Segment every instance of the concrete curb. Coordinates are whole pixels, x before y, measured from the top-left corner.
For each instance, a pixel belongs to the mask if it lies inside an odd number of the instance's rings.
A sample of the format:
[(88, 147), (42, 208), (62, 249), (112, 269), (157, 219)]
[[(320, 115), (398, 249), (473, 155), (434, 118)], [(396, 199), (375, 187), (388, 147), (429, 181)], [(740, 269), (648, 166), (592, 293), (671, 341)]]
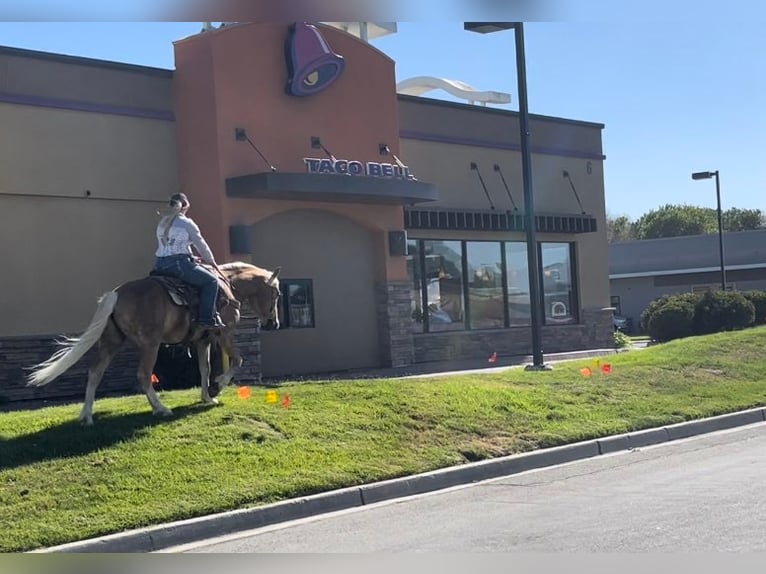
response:
[(651, 429), (618, 435), (463, 465), (411, 476), (294, 499), (255, 508), (232, 511), (145, 528), (39, 550), (33, 553), (147, 553), (261, 527), (429, 492), (593, 457), (672, 441), (698, 435), (766, 421), (766, 408), (756, 408), (743, 411)]

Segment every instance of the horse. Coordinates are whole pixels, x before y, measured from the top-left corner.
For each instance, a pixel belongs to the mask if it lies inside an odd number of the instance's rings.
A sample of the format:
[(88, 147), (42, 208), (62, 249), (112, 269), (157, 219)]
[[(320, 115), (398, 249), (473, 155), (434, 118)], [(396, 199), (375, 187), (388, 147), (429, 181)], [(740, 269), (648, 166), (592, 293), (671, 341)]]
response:
[(173, 299), (166, 286), (155, 278), (147, 277), (125, 283), (102, 295), (89, 325), (79, 337), (59, 340), (60, 348), (46, 360), (32, 367), (27, 379), (29, 385), (40, 386), (47, 385), (72, 367), (95, 345), (97, 351), (89, 370), (84, 402), (79, 418), (83, 425), (93, 425), (93, 408), (96, 390), (108, 366), (126, 340), (137, 346), (139, 357), (137, 377), (155, 415), (172, 416), (173, 412), (161, 402), (152, 385), (151, 377), (161, 344), (187, 344), (196, 346), (201, 383), (201, 398), (203, 403), (216, 404), (218, 400), (210, 396), (209, 388), (211, 344), (218, 343), (231, 360), (228, 369), (214, 380), (222, 391), (244, 362), (234, 343), (234, 332), (240, 319), (240, 306), (246, 303), (264, 328), (279, 328), (278, 300), (280, 267), (270, 271), (244, 262), (231, 262), (218, 267), (226, 281), (223, 286), (234, 297), (234, 301), (229, 301), (218, 311), (225, 327), (215, 331), (203, 330), (193, 325), (191, 302), (181, 305)]

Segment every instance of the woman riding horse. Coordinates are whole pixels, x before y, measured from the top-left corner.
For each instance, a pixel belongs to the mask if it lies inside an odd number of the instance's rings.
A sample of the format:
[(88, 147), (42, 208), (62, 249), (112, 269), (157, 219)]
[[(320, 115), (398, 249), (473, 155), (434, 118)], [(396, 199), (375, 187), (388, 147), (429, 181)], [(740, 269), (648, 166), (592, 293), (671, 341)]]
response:
[(200, 289), (199, 311), (197, 325), (205, 329), (216, 329), (224, 327), (216, 311), (216, 302), (218, 291), (218, 278), (208, 270), (195, 262), (191, 248), (193, 244), (205, 263), (217, 268), (213, 254), (195, 222), (186, 215), (190, 207), (190, 202), (184, 193), (177, 193), (171, 196), (169, 203), (172, 211), (161, 219), (157, 227), (158, 248), (156, 252), (155, 273), (172, 276)]

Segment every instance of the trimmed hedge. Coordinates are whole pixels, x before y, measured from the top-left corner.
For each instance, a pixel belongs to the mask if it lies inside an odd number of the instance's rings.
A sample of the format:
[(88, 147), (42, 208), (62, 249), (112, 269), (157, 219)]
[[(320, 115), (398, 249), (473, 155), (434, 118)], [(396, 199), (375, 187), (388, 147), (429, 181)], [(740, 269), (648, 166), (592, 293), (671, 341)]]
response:
[(652, 339), (662, 342), (694, 335), (695, 306), (689, 301), (680, 299), (669, 300), (655, 309), (647, 321), (647, 330)]
[(753, 324), (755, 317), (754, 305), (739, 292), (712, 291), (707, 293), (696, 303), (694, 317), (694, 332), (701, 335), (725, 331), (739, 330)]
[(754, 322), (757, 324), (761, 324), (766, 323), (766, 291), (751, 290), (751, 291), (742, 292), (742, 295), (754, 305), (755, 314), (755, 318)]
[(657, 341), (666, 341), (690, 336), (742, 329), (754, 324), (766, 322), (766, 291), (726, 292), (718, 290), (704, 293), (686, 293), (663, 296), (651, 302), (641, 315), (641, 328)]

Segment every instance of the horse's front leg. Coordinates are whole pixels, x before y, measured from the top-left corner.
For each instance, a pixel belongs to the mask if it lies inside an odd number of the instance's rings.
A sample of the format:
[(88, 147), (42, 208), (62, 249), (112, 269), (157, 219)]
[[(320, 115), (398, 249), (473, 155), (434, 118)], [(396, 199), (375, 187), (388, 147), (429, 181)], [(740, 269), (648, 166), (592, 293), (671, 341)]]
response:
[(201, 396), (202, 402), (209, 404), (216, 404), (218, 403), (217, 399), (212, 398), (209, 393), (209, 381), (211, 368), (210, 361), (210, 351), (211, 343), (201, 340), (196, 343), (196, 351), (198, 359), (198, 368), (200, 376), (201, 388)]
[(243, 363), (243, 359), (236, 346), (233, 340), (233, 330), (227, 330), (222, 331), (219, 341), (221, 349), (229, 357), (229, 365), (226, 371), (215, 379), (221, 392), (230, 383), (234, 375)]

